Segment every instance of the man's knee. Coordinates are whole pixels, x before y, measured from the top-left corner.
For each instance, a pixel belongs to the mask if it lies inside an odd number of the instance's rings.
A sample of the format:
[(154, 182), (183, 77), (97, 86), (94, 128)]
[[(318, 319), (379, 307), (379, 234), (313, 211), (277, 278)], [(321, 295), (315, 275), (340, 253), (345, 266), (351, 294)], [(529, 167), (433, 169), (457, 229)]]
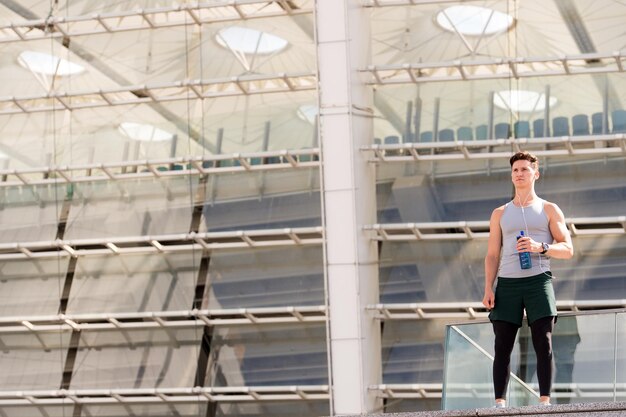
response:
[(537, 351), (545, 352), (552, 357), (552, 334), (554, 326), (554, 317), (551, 316), (547, 317), (541, 318), (532, 323), (531, 328), (531, 333), (534, 347)]
[(518, 329), (516, 325), (511, 323), (500, 321), (494, 321), (493, 324), (495, 336), (495, 342), (494, 346), (496, 355), (510, 355), (514, 345), (516, 336)]

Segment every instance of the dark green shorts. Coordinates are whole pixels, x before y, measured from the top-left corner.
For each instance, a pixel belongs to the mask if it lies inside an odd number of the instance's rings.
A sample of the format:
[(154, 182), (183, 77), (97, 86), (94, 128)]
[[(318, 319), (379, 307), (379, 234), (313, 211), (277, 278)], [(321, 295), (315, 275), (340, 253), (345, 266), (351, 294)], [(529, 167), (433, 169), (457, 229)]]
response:
[(531, 324), (538, 319), (549, 316), (557, 316), (556, 304), (553, 286), (551, 277), (545, 273), (525, 278), (508, 278), (498, 277), (495, 295), (495, 304), (489, 315), (489, 320), (494, 321), (498, 320), (509, 322), (521, 327), (522, 323), (523, 315), (525, 308), (528, 319), (528, 323)]

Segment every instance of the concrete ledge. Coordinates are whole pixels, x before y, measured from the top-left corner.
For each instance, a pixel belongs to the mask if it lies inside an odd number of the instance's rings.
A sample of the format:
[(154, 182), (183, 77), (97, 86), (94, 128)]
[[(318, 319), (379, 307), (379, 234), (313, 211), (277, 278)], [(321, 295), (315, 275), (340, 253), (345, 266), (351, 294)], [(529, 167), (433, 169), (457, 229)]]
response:
[(366, 417), (458, 417), (521, 416), (546, 417), (562, 416), (567, 417), (626, 417), (626, 402), (606, 402), (604, 403), (593, 403), (577, 404), (542, 406), (537, 405), (531, 406), (503, 408), (505, 409), (485, 408), (468, 410), (438, 411), (406, 413), (372, 414)]

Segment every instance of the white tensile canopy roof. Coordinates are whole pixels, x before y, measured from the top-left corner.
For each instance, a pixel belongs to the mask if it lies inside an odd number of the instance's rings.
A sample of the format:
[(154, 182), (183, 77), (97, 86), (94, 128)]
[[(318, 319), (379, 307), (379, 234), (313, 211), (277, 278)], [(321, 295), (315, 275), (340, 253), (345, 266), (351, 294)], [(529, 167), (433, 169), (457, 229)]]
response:
[[(115, 2), (26, 0), (0, 0), (0, 129), (0, 150), (6, 157), (5, 167), (18, 168), (51, 164), (70, 164), (201, 154), (260, 151), (266, 142), (269, 149), (291, 149), (315, 146), (316, 60), (314, 33), (313, 0), (271, 1), (217, 1), (172, 5), (171, 1), (137, 0)], [(626, 97), (623, 73), (525, 78), (506, 77), (466, 82), (432, 82), (457, 73), (454, 65), (520, 57), (553, 59), (530, 65), (532, 72), (563, 66), (554, 60), (586, 54), (624, 54), (626, 47), (626, 5), (613, 1), (491, 1), (449, 2), (408, 5), (411, 1), (366, 0), (371, 18), (371, 62), (374, 67), (401, 67), (407, 64), (446, 64), (424, 73), (430, 81), (375, 86), (375, 136), (401, 134), (408, 101), (423, 97), (422, 116), (429, 121), (433, 97), (441, 98), (442, 127), (476, 123), (486, 115), (489, 92), (522, 90), (543, 94), (549, 81), (550, 96), (556, 99), (552, 114), (589, 114), (602, 110), (603, 96), (609, 95), (609, 108), (623, 108)], [(572, 68), (597, 68), (607, 64), (604, 60), (580, 59), (571, 61)], [(485, 64), (479, 68), (468, 67), (469, 74), (498, 73)], [(484, 33), (471, 34), (471, 19), (483, 25)], [(515, 119), (529, 116), (501, 109), (502, 116)], [(51, 66), (57, 75), (44, 74), (37, 70), (38, 65)], [(61, 75), (60, 71), (72, 67), (75, 74)], [(479, 7), (486, 16), (474, 17)], [(469, 106), (477, 113), (468, 118)], [(470, 24), (464, 26), (464, 12)], [(393, 3), (407, 6), (385, 7)], [(389, 80), (397, 76), (392, 70)]]

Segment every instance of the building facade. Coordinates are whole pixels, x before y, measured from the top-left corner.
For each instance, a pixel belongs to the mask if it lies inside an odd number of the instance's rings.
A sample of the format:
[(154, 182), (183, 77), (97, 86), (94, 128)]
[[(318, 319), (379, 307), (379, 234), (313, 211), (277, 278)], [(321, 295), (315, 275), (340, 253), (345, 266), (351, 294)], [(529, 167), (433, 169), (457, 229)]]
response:
[[(573, 261), (552, 263), (560, 311), (625, 307), (626, 95), (626, 5), (618, 0), (475, 0), (248, 0), (189, 2), (138, 0), (97, 2), (86, 0), (0, 0), (0, 363), (0, 416), (320, 416), (440, 409), (444, 368), (444, 330), (447, 323), (485, 317), (482, 300), (488, 220), (492, 209), (511, 199), (509, 156), (520, 148), (538, 154), (541, 166), (538, 194), (562, 207), (577, 250)], [(594, 382), (588, 371), (573, 379)]]

